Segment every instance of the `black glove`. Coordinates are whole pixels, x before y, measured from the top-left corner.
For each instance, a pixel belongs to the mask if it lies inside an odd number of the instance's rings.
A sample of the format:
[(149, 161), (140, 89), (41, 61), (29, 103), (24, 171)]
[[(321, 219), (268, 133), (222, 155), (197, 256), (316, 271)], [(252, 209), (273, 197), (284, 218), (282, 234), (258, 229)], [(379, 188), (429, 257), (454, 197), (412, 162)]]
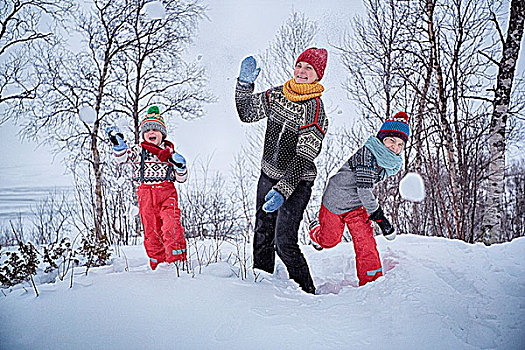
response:
[(372, 213), (369, 217), (369, 220), (373, 220), (373, 221), (377, 222), (384, 236), (388, 236), (392, 235), (395, 231), (394, 227), (393, 227), (389, 221), (385, 216), (381, 206), (379, 206), (377, 210)]

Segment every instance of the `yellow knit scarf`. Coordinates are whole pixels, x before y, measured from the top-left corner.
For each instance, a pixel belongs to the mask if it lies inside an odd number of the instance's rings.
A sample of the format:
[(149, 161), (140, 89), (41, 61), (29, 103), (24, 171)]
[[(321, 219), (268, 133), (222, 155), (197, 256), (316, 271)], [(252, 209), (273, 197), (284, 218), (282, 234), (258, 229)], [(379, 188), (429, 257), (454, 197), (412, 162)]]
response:
[(324, 91), (324, 87), (317, 81), (311, 84), (297, 84), (294, 79), (291, 79), (283, 85), (283, 92), (286, 97), (290, 100), (296, 102), (303, 101), (321, 96), (323, 91)]

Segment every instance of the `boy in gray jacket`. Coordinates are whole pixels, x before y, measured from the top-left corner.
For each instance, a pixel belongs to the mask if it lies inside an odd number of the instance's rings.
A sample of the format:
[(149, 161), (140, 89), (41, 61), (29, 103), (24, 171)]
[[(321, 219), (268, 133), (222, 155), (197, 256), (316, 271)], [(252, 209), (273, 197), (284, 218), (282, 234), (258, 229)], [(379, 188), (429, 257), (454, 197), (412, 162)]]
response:
[(404, 112), (399, 112), (391, 119), (385, 121), (376, 136), (370, 136), (363, 147), (357, 150), (335, 175), (330, 178), (323, 194), (319, 218), (310, 224), (310, 236), (312, 243), (316, 249), (331, 248), (340, 243), (344, 232), (345, 223), (351, 235), (355, 251), (357, 272), (360, 286), (376, 279), (382, 275), (382, 268), (370, 220), (376, 221), (387, 239), (395, 239), (395, 230), (385, 216), (373, 193), (373, 186), (387, 177), (395, 174), (400, 170), (402, 163), (401, 152), (410, 135), (410, 129), (408, 123), (408, 115)]

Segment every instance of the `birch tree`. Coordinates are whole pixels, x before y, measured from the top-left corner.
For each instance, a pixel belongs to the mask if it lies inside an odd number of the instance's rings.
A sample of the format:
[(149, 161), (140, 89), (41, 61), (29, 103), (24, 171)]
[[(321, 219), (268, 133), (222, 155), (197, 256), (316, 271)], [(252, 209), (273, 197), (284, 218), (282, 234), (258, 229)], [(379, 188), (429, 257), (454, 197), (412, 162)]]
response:
[(15, 118), (23, 108), (24, 101), (36, 98), (38, 88), (43, 84), (39, 76), (33, 74), (32, 65), (33, 59), (41, 47), (45, 44), (51, 44), (57, 39), (53, 31), (58, 23), (62, 25), (69, 18), (69, 14), (74, 8), (73, 1), (67, 0), (2, 0), (0, 4), (0, 106), (9, 106), (0, 118), (0, 125), (10, 118)]
[(171, 0), (163, 2), (163, 16), (153, 17), (147, 12), (151, 1), (141, 0), (135, 3), (133, 14), (129, 20), (130, 34), (134, 40), (132, 44), (120, 54), (118, 65), (125, 79), (123, 83), (125, 89), (122, 98), (119, 102), (122, 106), (123, 113), (131, 119), (135, 138), (135, 144), (139, 142), (139, 127), (140, 119), (150, 105), (154, 103), (160, 106), (163, 114), (181, 117), (185, 119), (197, 118), (202, 116), (204, 104), (214, 101), (213, 97), (206, 88), (206, 77), (204, 69), (196, 62), (186, 62), (183, 58), (183, 52), (192, 41), (198, 27), (198, 21), (204, 17), (206, 8), (198, 0), (180, 1)]
[(261, 73), (258, 82), (263, 88), (267, 89), (273, 86), (278, 86), (283, 84), (287, 81), (292, 78), (293, 72), (295, 65), (295, 61), (302, 52), (311, 46), (319, 30), (317, 23), (309, 18), (301, 12), (293, 11), (284, 23), (279, 28), (274, 38), (267, 49), (259, 55), (258, 65), (261, 67)]
[(134, 40), (129, 34), (128, 22), (133, 10), (127, 2), (119, 0), (96, 0), (76, 14), (75, 21), (72, 29), (76, 31), (82, 39), (77, 54), (63, 48), (38, 59), (37, 68), (46, 83), (46, 88), (41, 91), (38, 101), (33, 104), (26, 122), (23, 126), (24, 133), (29, 137), (39, 138), (53, 147), (55, 151), (65, 153), (67, 165), (89, 189), (88, 201), (92, 206), (92, 228), (99, 239), (104, 236), (103, 167), (104, 163), (103, 148), (100, 141), (105, 137), (103, 129), (105, 119), (115, 111), (121, 77), (117, 76), (115, 64), (117, 58)]
[(515, 71), (519, 55), (521, 41), (523, 36), (525, 12), (525, 2), (521, 0), (512, 0), (510, 6), (510, 13), (506, 39), (501, 38), (502, 42), (502, 58), (498, 65), (498, 73), (494, 98), (492, 118), (489, 131), (489, 146), (490, 156), (489, 163), (487, 203), (482, 225), (482, 231), (484, 235), (484, 241), (487, 245), (497, 242), (501, 233), (505, 191), (505, 160), (506, 134), (508, 114)]

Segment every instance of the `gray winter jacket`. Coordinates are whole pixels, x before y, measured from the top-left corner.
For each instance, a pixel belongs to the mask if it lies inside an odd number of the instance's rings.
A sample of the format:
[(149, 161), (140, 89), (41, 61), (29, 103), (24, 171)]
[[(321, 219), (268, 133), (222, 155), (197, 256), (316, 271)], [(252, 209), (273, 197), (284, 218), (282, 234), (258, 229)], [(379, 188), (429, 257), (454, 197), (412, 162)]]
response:
[(332, 213), (339, 215), (357, 208), (363, 205), (369, 215), (378, 209), (379, 205), (373, 191), (373, 185), (382, 180), (386, 177), (386, 172), (382, 167), (378, 166), (376, 159), (372, 153), (367, 147), (363, 146), (353, 155), (344, 164), (335, 175), (330, 178), (324, 192), (322, 200), (323, 205)]

